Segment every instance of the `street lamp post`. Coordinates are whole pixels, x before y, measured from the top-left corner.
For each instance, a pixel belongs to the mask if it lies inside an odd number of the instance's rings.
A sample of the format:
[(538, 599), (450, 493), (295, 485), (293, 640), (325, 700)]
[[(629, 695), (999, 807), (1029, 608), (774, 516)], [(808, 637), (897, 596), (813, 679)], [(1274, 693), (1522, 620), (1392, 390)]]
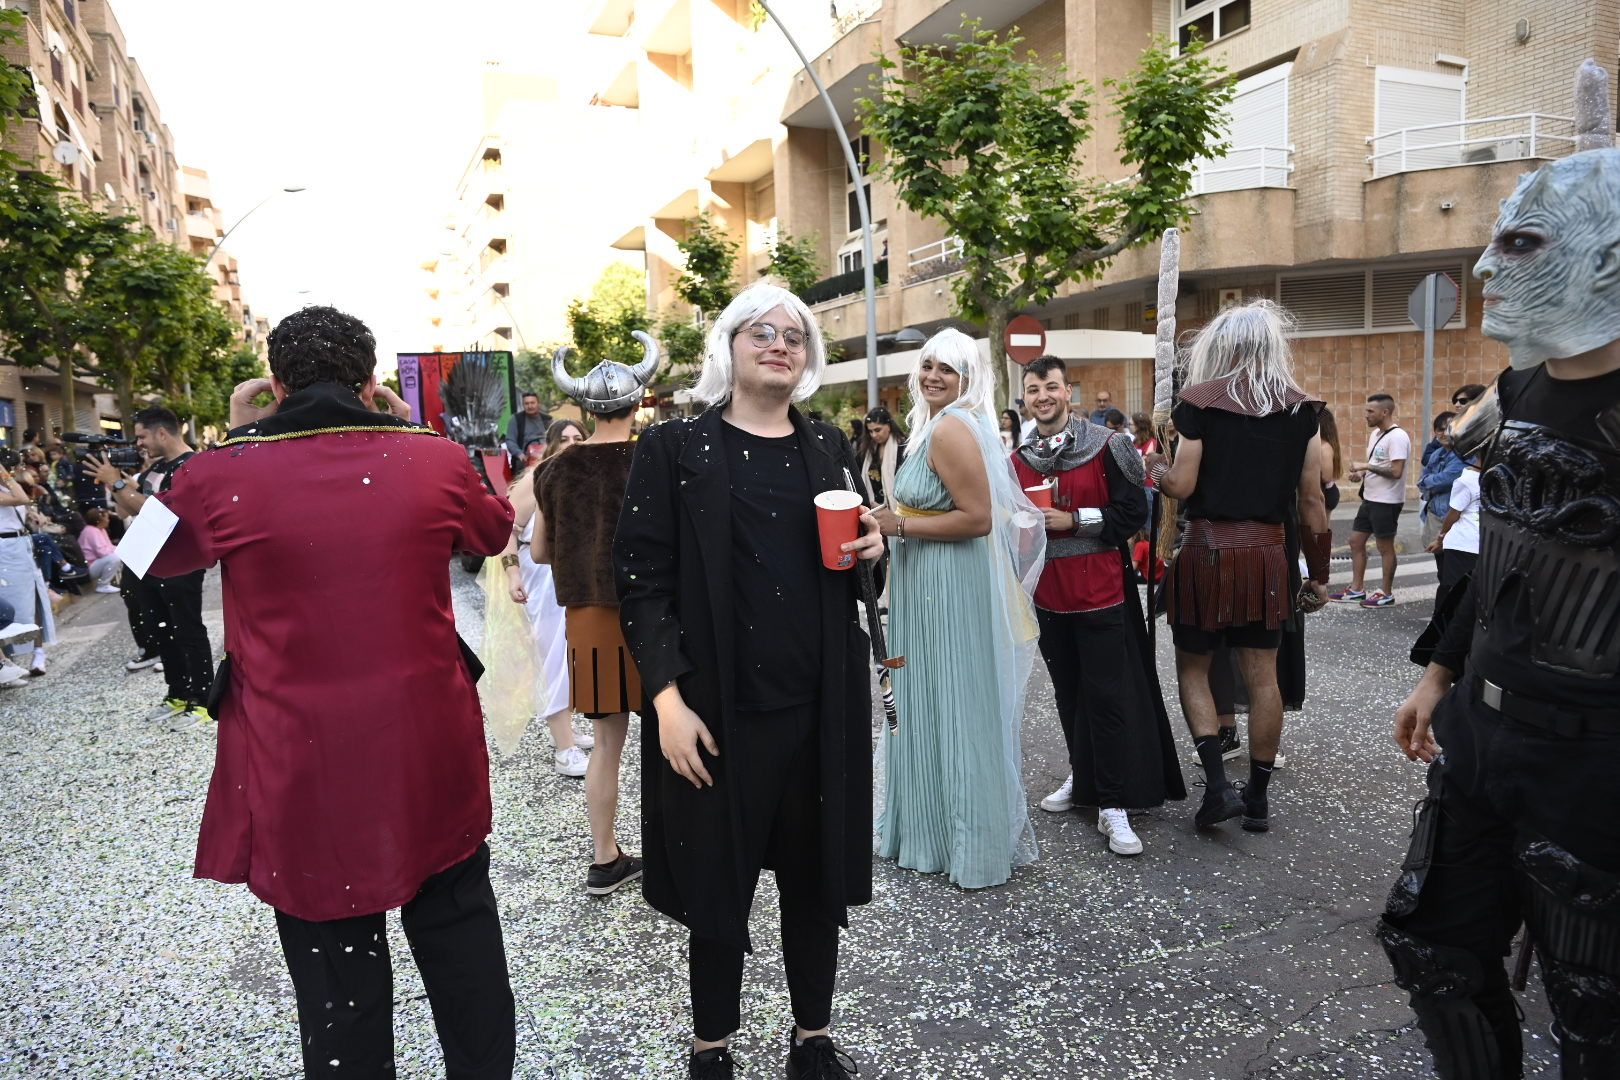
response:
[(815, 86), (835, 130), (840, 131), (846, 164), (854, 183), (854, 191), (861, 223), (866, 319), (866, 340), (868, 409), (875, 408), (878, 402), (877, 379), (877, 328), (873, 237), (870, 209), (866, 193), (865, 178), (837, 110), (824, 84), (813, 68), (810, 60), (767, 0), (759, 0), (760, 6), (780, 30), (800, 60), (804, 70)]
[[(297, 193), (307, 190), (301, 186), (289, 186), (270, 193), (244, 213), (223, 233), (218, 237), (205, 260), (202, 269), (206, 274), (226, 239), (250, 216), (269, 201), (282, 193)], [(192, 406), (189, 422), (193, 439), (197, 438), (197, 425), (192, 398), (191, 380), (188, 375), (185, 385), (185, 390), (188, 406)]]

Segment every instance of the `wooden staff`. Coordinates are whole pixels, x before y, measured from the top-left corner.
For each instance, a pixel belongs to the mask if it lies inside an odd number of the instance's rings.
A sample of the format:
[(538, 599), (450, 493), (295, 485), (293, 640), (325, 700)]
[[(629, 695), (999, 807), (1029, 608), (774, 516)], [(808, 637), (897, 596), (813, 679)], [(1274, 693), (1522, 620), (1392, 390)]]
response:
[[(1167, 432), (1173, 400), (1176, 322), (1176, 302), (1179, 289), (1179, 230), (1171, 227), (1163, 233), (1157, 291), (1157, 316), (1154, 358), (1154, 390), (1152, 422), (1159, 449), (1168, 461), (1173, 461), (1173, 450)], [(1157, 565), (1159, 558), (1168, 561), (1174, 547), (1176, 506), (1160, 486), (1157, 490), (1157, 513), (1150, 515), (1149, 536), (1147, 611), (1151, 647), (1156, 644), (1156, 617)]]

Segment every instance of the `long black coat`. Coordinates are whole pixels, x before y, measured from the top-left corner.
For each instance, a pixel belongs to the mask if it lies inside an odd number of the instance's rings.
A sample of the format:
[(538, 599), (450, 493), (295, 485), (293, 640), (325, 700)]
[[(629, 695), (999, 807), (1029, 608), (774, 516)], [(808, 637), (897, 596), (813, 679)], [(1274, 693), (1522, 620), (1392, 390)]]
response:
[[(648, 430), (638, 442), (613, 549), (622, 624), (645, 690), (642, 757), (643, 895), (655, 908), (688, 926), (694, 934), (751, 948), (747, 925), (749, 889), (760, 867), (745, 865), (740, 845), (742, 807), (730, 770), (748, 768), (748, 762), (727, 756), (736, 734), (730, 477), (723, 448), (720, 410), (713, 407), (699, 417), (669, 420)], [(869, 641), (857, 618), (856, 574), (819, 568), (823, 667), (820, 694), (819, 759), (821, 786), (821, 900), (829, 915), (847, 926), (847, 906), (870, 901), (872, 846), (872, 745)], [(677, 680), (684, 700), (709, 728), (722, 752), (716, 759), (700, 748), (715, 785), (698, 790), (662, 758), (653, 695)], [(836, 428), (790, 412), (815, 492), (846, 487), (845, 471), (855, 469), (849, 442)]]

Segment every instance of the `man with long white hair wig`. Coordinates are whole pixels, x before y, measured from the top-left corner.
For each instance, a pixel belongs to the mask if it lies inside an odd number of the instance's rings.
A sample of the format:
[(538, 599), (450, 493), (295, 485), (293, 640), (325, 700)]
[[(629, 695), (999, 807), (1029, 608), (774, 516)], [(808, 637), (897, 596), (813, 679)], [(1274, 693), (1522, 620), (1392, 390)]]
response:
[(697, 1080), (730, 1080), (737, 1070), (726, 1043), (740, 1025), (740, 997), (750, 909), (761, 868), (773, 868), (780, 896), (782, 946), (795, 1024), (788, 1040), (788, 1076), (794, 1080), (829, 1080), (856, 1075), (856, 1064), (829, 1037), (840, 927), (847, 925), (847, 907), (870, 901), (872, 784), (869, 644), (857, 620), (857, 578), (850, 555), (874, 561), (885, 549), (874, 523), (834, 555), (821, 551), (814, 498), (835, 489), (855, 506), (853, 449), (839, 428), (804, 417), (794, 406), (818, 386), (826, 357), (820, 333), (804, 302), (783, 288), (763, 283), (743, 291), (717, 319), (695, 395), (710, 406), (701, 416), (659, 423), (639, 439), (614, 543), (622, 625), (643, 682), (643, 895), (654, 907), (687, 926), (694, 1039), (687, 1074)]
[(1034, 860), (1038, 853), (1020, 778), (1023, 696), (1038, 634), (1031, 598), (1046, 547), (1042, 519), (1016, 482), (992, 412), (995, 378), (980, 345), (958, 330), (938, 332), (920, 351), (910, 381), (913, 404), (908, 456), (894, 478), (895, 510), (883, 507), (869, 515), (897, 542), (890, 571), (892, 652), (907, 659), (892, 679), (902, 724), (895, 736), (882, 740), (884, 792), (877, 825), (877, 853), (911, 870), (945, 874), (962, 888), (990, 887), (1007, 881), (1014, 867)]
[[(1194, 822), (1206, 828), (1241, 815), (1243, 829), (1260, 833), (1269, 830), (1267, 789), (1281, 736), (1283, 709), (1277, 674), (1277, 653), (1285, 627), (1300, 617), (1295, 597), (1313, 609), (1325, 603), (1331, 535), (1320, 482), (1318, 412), (1322, 405), (1299, 388), (1291, 371), (1287, 313), (1267, 300), (1226, 308), (1199, 331), (1189, 351), (1186, 385), (1171, 416), (1180, 438), (1173, 467), (1158, 453), (1146, 459), (1156, 485), (1165, 495), (1183, 501), (1188, 524), (1166, 582), (1168, 620), (1175, 640), (1180, 701), (1206, 776), (1206, 792)], [(1218, 715), (1209, 680), (1213, 653), (1223, 644), (1235, 654), (1250, 698), (1250, 779), (1240, 795), (1224, 773)], [(1303, 549), (1310, 581), (1297, 581), (1298, 552)]]

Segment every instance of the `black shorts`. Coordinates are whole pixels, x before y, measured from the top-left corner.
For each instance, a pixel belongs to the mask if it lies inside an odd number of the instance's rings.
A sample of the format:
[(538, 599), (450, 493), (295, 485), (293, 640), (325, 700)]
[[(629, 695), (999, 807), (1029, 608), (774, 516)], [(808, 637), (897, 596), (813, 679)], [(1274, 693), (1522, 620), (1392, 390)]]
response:
[(1369, 501), (1364, 499), (1361, 503), (1352, 526), (1352, 532), (1369, 533), (1379, 539), (1390, 539), (1396, 535), (1397, 523), (1405, 504), (1399, 503), (1393, 504)]
[(1195, 626), (1170, 623), (1173, 642), (1177, 650), (1200, 655), (1210, 655), (1221, 645), (1232, 648), (1276, 649), (1281, 646), (1283, 628), (1269, 629), (1261, 622), (1241, 626), (1207, 630)]

